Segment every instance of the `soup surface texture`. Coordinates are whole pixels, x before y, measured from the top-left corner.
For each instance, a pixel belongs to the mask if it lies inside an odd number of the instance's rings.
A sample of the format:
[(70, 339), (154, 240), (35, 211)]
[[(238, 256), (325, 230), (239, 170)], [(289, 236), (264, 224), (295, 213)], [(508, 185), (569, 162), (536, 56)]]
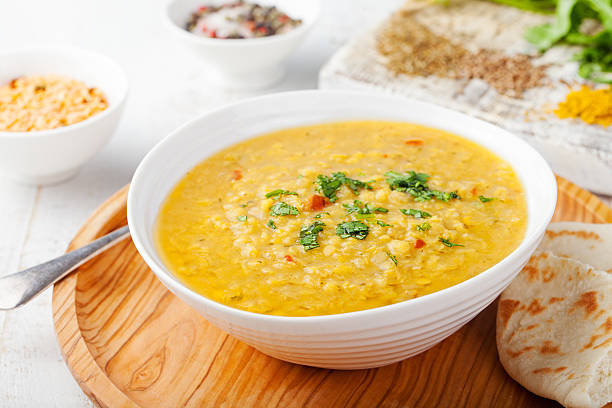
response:
[(376, 121), (356, 121), (324, 124), (281, 130), (236, 144), (213, 155), (189, 171), (170, 193), (160, 209), (155, 230), (158, 250), (168, 268), (190, 288), (213, 300), (236, 308), (259, 313), (290, 316), (306, 316), (342, 313), (388, 305), (432, 293), (467, 280), (497, 263), (515, 249), (523, 239), (527, 219), (526, 202), (521, 184), (510, 165), (479, 145), (450, 133), (413, 124)]

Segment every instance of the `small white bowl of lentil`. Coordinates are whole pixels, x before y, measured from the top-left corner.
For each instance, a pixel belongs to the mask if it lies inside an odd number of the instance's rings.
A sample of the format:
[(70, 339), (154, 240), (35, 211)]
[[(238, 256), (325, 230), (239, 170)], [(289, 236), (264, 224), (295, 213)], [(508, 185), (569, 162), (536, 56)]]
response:
[[(287, 0), (252, 0), (252, 3), (265, 7), (276, 7), (272, 10), (282, 18), (297, 22), (295, 26), (287, 30), (281, 30), (252, 38), (235, 38), (241, 35), (248, 35), (247, 29), (228, 32), (228, 39), (218, 36), (202, 35), (202, 23), (195, 23), (193, 15), (200, 10), (223, 5), (240, 3), (225, 0), (170, 0), (163, 13), (164, 22), (174, 37), (201, 57), (208, 68), (209, 82), (225, 88), (240, 89), (257, 89), (269, 86), (279, 81), (285, 74), (284, 62), (303, 40), (318, 19), (319, 11), (319, 2), (314, 0), (303, 1)], [(270, 29), (273, 24), (261, 22), (252, 22), (254, 31)], [(197, 32), (188, 30), (191, 22)], [(213, 23), (218, 24), (218, 20), (226, 20), (221, 16)], [(229, 15), (227, 19), (232, 19), (235, 15)], [(210, 28), (207, 33), (212, 33)], [(212, 30), (215, 34), (218, 30)]]
[[(133, 242), (147, 264), (167, 288), (216, 326), (266, 354), (291, 362), (334, 369), (358, 369), (382, 366), (413, 356), (444, 340), (490, 304), (525, 265), (542, 238), (556, 206), (556, 180), (545, 160), (528, 144), (499, 127), (444, 108), (403, 98), (341, 91), (303, 91), (270, 95), (236, 103), (200, 116), (169, 135), (145, 157), (135, 172), (129, 193), (127, 215)], [(330, 199), (315, 209), (315, 191)], [(428, 177), (427, 172), (438, 191), (429, 190)], [(405, 192), (397, 182), (407, 176)], [(473, 267), (475, 272), (454, 281)], [(470, 239), (478, 231), (489, 235)], [(401, 294), (399, 298), (389, 299), (387, 293)], [(506, 212), (518, 204), (520, 212)], [(421, 193), (439, 194), (434, 199)], [(189, 243), (182, 238), (190, 231)], [(494, 248), (503, 250), (492, 257)]]
[(126, 76), (120, 66), (106, 56), (69, 46), (45, 46), (1, 52), (0, 83), (0, 173), (20, 183), (34, 185), (54, 184), (70, 178), (107, 143), (116, 130), (124, 106), (128, 88)]

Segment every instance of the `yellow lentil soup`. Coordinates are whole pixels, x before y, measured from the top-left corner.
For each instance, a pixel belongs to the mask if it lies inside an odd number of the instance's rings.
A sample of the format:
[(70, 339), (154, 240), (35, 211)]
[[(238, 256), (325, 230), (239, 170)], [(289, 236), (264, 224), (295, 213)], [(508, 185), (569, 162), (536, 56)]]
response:
[(208, 158), (188, 172), (170, 193), (160, 209), (155, 230), (158, 250), (168, 268), (191, 289), (213, 300), (236, 308), (259, 313), (290, 316), (313, 316), (357, 311), (391, 304), (421, 296), (458, 284), (493, 266), (516, 248), (524, 236), (527, 218), (525, 197), (521, 184), (510, 165), (479, 145), (450, 133), (413, 124), (376, 121), (357, 121), (308, 126), (273, 132), (232, 146)]

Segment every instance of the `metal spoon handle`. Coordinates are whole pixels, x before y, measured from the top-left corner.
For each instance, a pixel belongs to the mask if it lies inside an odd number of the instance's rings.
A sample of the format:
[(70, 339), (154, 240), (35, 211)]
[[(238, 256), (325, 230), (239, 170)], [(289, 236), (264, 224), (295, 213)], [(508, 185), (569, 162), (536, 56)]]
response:
[(10, 310), (25, 304), (41, 293), (48, 287), (68, 274), (84, 263), (126, 238), (130, 235), (128, 226), (124, 226), (94, 241), (87, 245), (44, 263), (4, 277), (0, 279), (0, 310)]

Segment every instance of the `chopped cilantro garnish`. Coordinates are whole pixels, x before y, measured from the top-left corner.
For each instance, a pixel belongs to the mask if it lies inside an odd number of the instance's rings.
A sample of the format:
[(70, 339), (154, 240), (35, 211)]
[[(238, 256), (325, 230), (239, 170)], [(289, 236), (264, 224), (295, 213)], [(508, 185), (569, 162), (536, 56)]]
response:
[(397, 258), (389, 252), (386, 252), (386, 253), (389, 258), (396, 266), (398, 265)]
[(372, 204), (366, 203), (365, 204), (359, 200), (354, 200), (352, 204), (343, 204), (343, 206), (346, 210), (348, 214), (356, 213), (359, 214), (364, 215), (378, 213), (386, 213), (390, 210), (380, 207), (374, 207)]
[(321, 218), (324, 214), (329, 215), (331, 214), (328, 212), (323, 212), (321, 213), (320, 213), (314, 216), (315, 219), (317, 219)]
[(388, 224), (380, 220), (376, 220), (376, 222), (379, 226), (383, 227), (392, 226), (391, 224)]
[(392, 190), (404, 192), (418, 191), (427, 189), (427, 182), (429, 175), (422, 173), (417, 173), (413, 171), (404, 174), (394, 171), (390, 171), (385, 174), (386, 180)]
[(456, 191), (454, 192), (446, 192), (434, 190), (430, 190), (430, 192), (433, 196), (435, 198), (438, 200), (446, 202), (450, 201), (452, 199), (459, 199), (461, 198)]
[(410, 193), (415, 199), (415, 201), (427, 201), (433, 198), (442, 201), (447, 202), (452, 199), (460, 199), (460, 196), (455, 192), (446, 192), (430, 189), (427, 184), (430, 175), (423, 173), (417, 173), (413, 171), (409, 171), (408, 173), (401, 173), (393, 171), (385, 173), (386, 180), (392, 190)]
[(421, 224), (417, 224), (415, 227), (417, 231), (427, 231), (431, 229), (431, 225), (429, 223), (425, 222)]
[(299, 210), (295, 207), (290, 205), (283, 202), (278, 202), (272, 205), (270, 209), (269, 214), (273, 216), (299, 215)]
[(337, 235), (344, 239), (351, 237), (361, 240), (365, 239), (367, 236), (369, 231), (369, 227), (361, 222), (357, 221), (351, 221), (338, 224), (336, 231)]
[(320, 246), (318, 242), (318, 233), (322, 231), (325, 224), (319, 221), (315, 221), (314, 223), (309, 226), (302, 226), (300, 232), (300, 236), (299, 243), (303, 246), (305, 251), (311, 250)]
[(401, 212), (406, 215), (411, 216), (418, 219), (425, 218), (429, 218), (432, 216), (431, 214), (421, 210), (415, 209), (407, 209), (409, 210), (404, 209), (400, 209)]
[(346, 177), (345, 177), (343, 173), (333, 173), (335, 174), (342, 175), (343, 177), (343, 182), (348, 188), (352, 190), (354, 194), (358, 194), (359, 193), (359, 189), (363, 189), (364, 188), (368, 190), (372, 190), (372, 186), (370, 185), (373, 181), (367, 182), (365, 182), (358, 180)]
[(271, 219), (269, 219), (266, 225), (271, 229), (273, 229), (273, 230), (277, 228), (273, 220)]
[(298, 195), (298, 193), (282, 189), (276, 189), (278, 190), (274, 190), (265, 194), (265, 198), (278, 197), (280, 197), (284, 195)]
[(450, 241), (449, 240), (442, 237), (440, 237), (439, 240), (442, 244), (448, 247), (460, 246), (462, 247), (465, 246), (461, 244), (457, 244)]
[(316, 180), (317, 186), (317, 190), (330, 200), (332, 202), (337, 201), (337, 191), (342, 185), (342, 180), (334, 177), (319, 175)]
[(241, 204), (240, 207), (244, 208), (247, 207), (248, 204), (244, 203), (245, 204)]
[(245, 215), (241, 215), (237, 217), (237, 220), (241, 222), (243, 222), (247, 221), (248, 217)]
[(354, 194), (358, 194), (360, 189), (364, 188), (369, 190), (373, 189), (370, 184), (373, 182), (365, 182), (347, 177), (343, 172), (336, 172), (330, 176), (318, 175), (315, 182), (317, 185), (317, 190), (330, 200), (332, 202), (338, 201), (337, 192), (343, 184), (352, 190)]
[(483, 203), (484, 203), (495, 200), (495, 198), (491, 198), (480, 195), (479, 196), (479, 200)]

